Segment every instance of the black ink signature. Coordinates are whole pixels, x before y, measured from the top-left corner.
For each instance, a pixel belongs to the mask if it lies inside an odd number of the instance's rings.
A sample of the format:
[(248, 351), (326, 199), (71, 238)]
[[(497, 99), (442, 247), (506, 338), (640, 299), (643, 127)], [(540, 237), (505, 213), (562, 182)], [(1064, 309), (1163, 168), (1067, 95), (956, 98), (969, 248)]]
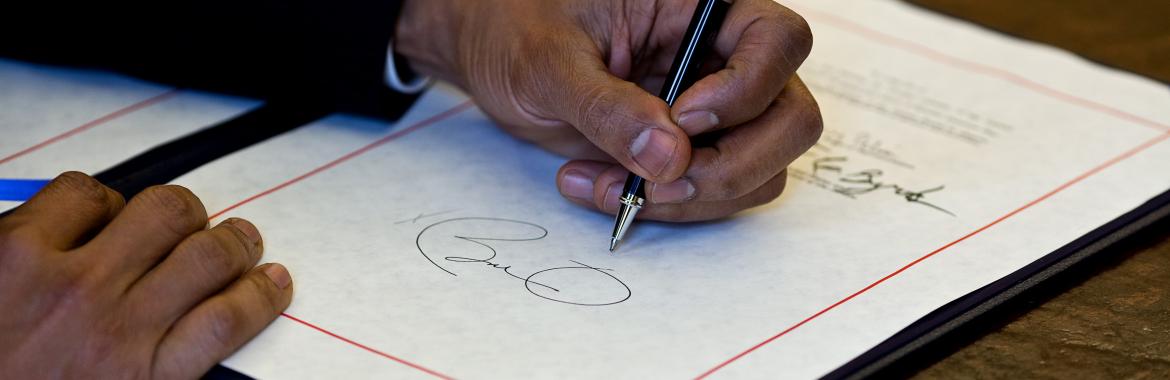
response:
[[(571, 265), (542, 269), (525, 276), (515, 273), (512, 266), (495, 261), (499, 252), (486, 242), (495, 241), (506, 241), (513, 242), (541, 240), (549, 234), (546, 228), (528, 222), (498, 218), (476, 217), (463, 217), (440, 221), (423, 228), (416, 237), (416, 248), (435, 267), (453, 276), (458, 276), (455, 272), (443, 266), (431, 256), (438, 254), (424, 249), (424, 240), (435, 235), (427, 233), (440, 225), (473, 222), (488, 222), (522, 227), (533, 233), (508, 238), (500, 237), (484, 237), (453, 235), (439, 237), (447, 237), (469, 242), (484, 248), (483, 254), (478, 256), (468, 254), (444, 256), (443, 261), (462, 264), (480, 264), (488, 268), (498, 269), (508, 276), (523, 281), (525, 289), (531, 294), (551, 301), (584, 306), (603, 306), (616, 304), (628, 300), (632, 295), (630, 288), (612, 273), (611, 269), (601, 268), (570, 260)], [(594, 294), (579, 289), (602, 289)]]
[(941, 186), (919, 191), (911, 191), (900, 185), (881, 182), (880, 178), (884, 173), (878, 169), (871, 169), (844, 174), (840, 163), (847, 161), (847, 157), (836, 156), (819, 158), (813, 161), (813, 175), (817, 177), (821, 171), (829, 171), (838, 173), (837, 184), (833, 184), (832, 191), (851, 197), (885, 189), (891, 189), (895, 195), (903, 197), (906, 201), (929, 207), (952, 216), (955, 214), (939, 206), (923, 200), (928, 194), (944, 190), (946, 186)]
[(901, 160), (894, 151), (886, 147), (883, 141), (870, 135), (869, 133), (863, 132), (853, 135), (847, 135), (843, 132), (834, 130), (828, 130), (824, 132), (820, 141), (816, 144), (824, 149), (841, 148), (851, 150), (866, 156), (909, 169), (913, 169), (915, 167)]

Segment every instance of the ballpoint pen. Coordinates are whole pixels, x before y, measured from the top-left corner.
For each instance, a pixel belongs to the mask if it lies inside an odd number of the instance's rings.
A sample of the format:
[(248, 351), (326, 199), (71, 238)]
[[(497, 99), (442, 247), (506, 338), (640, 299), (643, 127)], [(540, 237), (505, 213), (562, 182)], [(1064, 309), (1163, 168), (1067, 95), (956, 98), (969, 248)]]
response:
[[(705, 57), (709, 54), (715, 38), (731, 5), (731, 0), (701, 0), (697, 6), (659, 95), (671, 108), (680, 94), (697, 81), (700, 68)], [(625, 181), (610, 243), (609, 250), (613, 253), (630, 227), (636, 215), (645, 203), (645, 179), (631, 172)]]

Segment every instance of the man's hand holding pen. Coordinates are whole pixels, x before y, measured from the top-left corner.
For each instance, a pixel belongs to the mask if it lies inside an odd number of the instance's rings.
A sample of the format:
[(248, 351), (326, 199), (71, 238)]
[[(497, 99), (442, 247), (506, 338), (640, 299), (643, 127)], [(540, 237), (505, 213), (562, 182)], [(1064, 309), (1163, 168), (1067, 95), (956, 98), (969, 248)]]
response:
[(639, 214), (642, 218), (670, 221), (713, 220), (775, 199), (784, 190), (786, 166), (815, 143), (821, 132), (821, 119), (815, 100), (794, 72), (810, 52), (813, 38), (805, 21), (792, 11), (769, 0), (737, 0), (732, 6), (714, 44), (714, 57), (704, 64), (704, 75), (670, 107), (657, 96), (692, 15), (697, 0), (571, 0), (546, 1), (408, 0), (396, 33), (395, 49), (409, 58), (413, 69), (460, 85), (509, 133), (572, 159), (559, 170), (557, 184), (563, 195), (574, 203), (612, 213), (617, 211), (623, 183), (630, 171), (649, 180), (647, 207)]

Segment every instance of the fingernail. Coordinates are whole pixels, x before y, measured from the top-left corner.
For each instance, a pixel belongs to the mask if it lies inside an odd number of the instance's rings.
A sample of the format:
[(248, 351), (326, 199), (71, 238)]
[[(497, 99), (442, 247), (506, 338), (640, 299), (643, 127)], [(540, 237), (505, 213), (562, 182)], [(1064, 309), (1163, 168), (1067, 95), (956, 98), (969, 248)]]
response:
[(231, 224), (244, 233), (248, 240), (255, 245), (259, 246), (261, 242), (261, 237), (257, 228), (251, 223), (243, 219), (237, 218), (230, 218), (224, 222)]
[(681, 179), (665, 184), (654, 184), (652, 191), (653, 202), (658, 203), (677, 203), (690, 200), (694, 197), (696, 190), (693, 184), (686, 178)]
[(270, 278), (277, 287), (281, 289), (285, 289), (291, 284), (291, 277), (286, 268), (279, 264), (273, 263), (267, 265), (263, 270), (266, 276)]
[(619, 208), (620, 200), (622, 196), (622, 192), (623, 184), (619, 182), (615, 182), (608, 187), (605, 197), (602, 202), (603, 210), (610, 212), (616, 212)]
[(719, 123), (719, 119), (714, 113), (707, 111), (690, 111), (679, 116), (678, 125), (690, 135), (694, 135), (714, 129)]
[(652, 128), (644, 131), (630, 144), (630, 151), (636, 163), (652, 175), (660, 175), (673, 160), (674, 151), (677, 144), (677, 139), (671, 134), (656, 128)]
[(587, 200), (593, 200), (593, 181), (582, 173), (574, 170), (568, 170), (565, 174), (561, 181), (561, 189), (566, 196)]

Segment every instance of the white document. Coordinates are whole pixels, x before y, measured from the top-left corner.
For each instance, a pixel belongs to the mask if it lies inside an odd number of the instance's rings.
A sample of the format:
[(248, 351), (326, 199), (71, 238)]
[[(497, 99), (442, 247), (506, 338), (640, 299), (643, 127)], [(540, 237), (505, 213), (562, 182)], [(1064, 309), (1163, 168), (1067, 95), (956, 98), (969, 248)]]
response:
[[(58, 68), (0, 59), (0, 179), (49, 179), (69, 169), (93, 174), (117, 164), (155, 146), (191, 133), (257, 106), (258, 101), (211, 95), (195, 91), (176, 89), (99, 71)], [(0, 201), (0, 212), (16, 206), (18, 202)]]
[(637, 223), (617, 256), (606, 251), (613, 218), (571, 205), (556, 192), (553, 174), (564, 160), (507, 136), (448, 86), (431, 90), (397, 126), (346, 116), (332, 117), (221, 159), (175, 181), (199, 194), (217, 221), (234, 215), (254, 221), (265, 235), (265, 261), (283, 262), (293, 274), (296, 294), (288, 313), (224, 364), (259, 378), (697, 378), (814, 378), (835, 369), (941, 305), (1000, 278), (1170, 189), (1170, 95), (1161, 84), (1093, 65), (1061, 51), (1010, 39), (894, 2), (809, 0), (790, 4), (810, 20), (817, 40), (812, 54), (801, 73), (820, 102), (827, 129), (821, 143), (792, 165), (787, 189), (777, 201), (721, 221), (696, 224)]

